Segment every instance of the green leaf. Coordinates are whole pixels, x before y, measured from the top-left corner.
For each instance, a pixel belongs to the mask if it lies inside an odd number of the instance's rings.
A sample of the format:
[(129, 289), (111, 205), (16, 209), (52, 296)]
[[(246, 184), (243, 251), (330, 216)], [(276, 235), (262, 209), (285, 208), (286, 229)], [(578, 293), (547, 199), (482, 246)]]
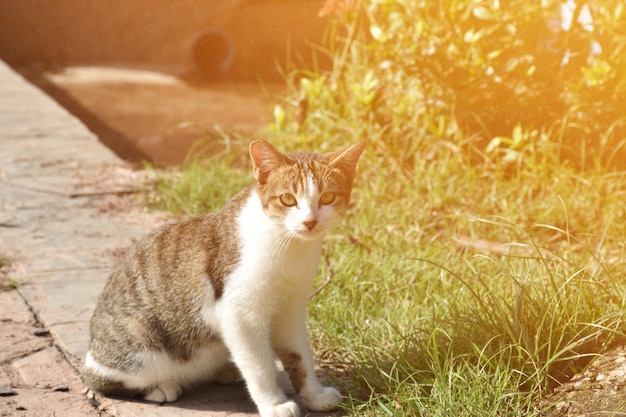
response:
[(512, 133), (512, 137), (513, 141), (512, 146), (517, 148), (523, 141), (524, 139), (524, 135), (522, 127), (519, 123), (513, 129)]
[(388, 38), (386, 34), (379, 26), (375, 24), (371, 24), (369, 29), (371, 34), (374, 39), (381, 43), (387, 42)]
[(472, 12), (475, 17), (481, 20), (494, 20), (495, 18), (494, 14), (492, 12), (489, 8), (483, 6), (479, 6), (474, 8)]
[(273, 114), (274, 116), (274, 127), (279, 131), (283, 130), (286, 115), (284, 109), (278, 104), (274, 106)]
[(489, 143), (485, 149), (486, 153), (492, 153), (501, 145), (503, 137), (499, 136), (497, 136), (492, 139)]
[(466, 32), (465, 31), (464, 40), (467, 43), (476, 43), (482, 37), (482, 33), (480, 30), (476, 31), (472, 29), (471, 29)]

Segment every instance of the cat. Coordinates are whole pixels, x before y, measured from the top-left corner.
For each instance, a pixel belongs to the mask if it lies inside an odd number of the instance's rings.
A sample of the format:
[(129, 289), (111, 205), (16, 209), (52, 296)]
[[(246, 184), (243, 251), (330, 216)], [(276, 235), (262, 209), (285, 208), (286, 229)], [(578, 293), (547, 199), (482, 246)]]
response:
[(227, 383), (243, 378), (248, 390), (262, 417), (298, 417), (300, 413), (297, 404), (288, 398), (278, 384), (277, 356), (305, 405), (314, 412), (336, 409), (343, 398), (336, 388), (322, 386), (314, 373), (314, 362), (306, 327), (307, 302), (321, 257), (323, 236), (341, 221), (349, 203), (357, 162), (365, 147), (365, 140), (326, 154), (308, 153), (283, 154), (267, 142), (255, 139), (248, 147), (256, 183), (240, 192), (215, 213), (193, 217), (159, 227), (141, 239), (127, 254), (110, 276), (98, 300), (90, 325), (90, 343), (83, 371), (83, 380), (95, 391), (106, 395), (138, 397), (159, 403), (175, 401), (192, 383), (210, 380)]

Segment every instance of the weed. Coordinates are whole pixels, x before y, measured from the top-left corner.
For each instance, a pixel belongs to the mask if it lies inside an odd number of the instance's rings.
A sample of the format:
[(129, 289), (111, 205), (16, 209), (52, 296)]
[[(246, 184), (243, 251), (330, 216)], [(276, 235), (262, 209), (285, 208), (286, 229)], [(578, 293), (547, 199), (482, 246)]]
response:
[(9, 269), (11, 262), (10, 258), (0, 255), (0, 291), (7, 289), (14, 289), (18, 287), (19, 283), (17, 279), (9, 276)]
[[(582, 73), (560, 68), (549, 74), (542, 57), (533, 53), (533, 27), (550, 16), (550, 7), (522, 3), (458, 1), (452, 2), (363, 0), (343, 14), (345, 31), (334, 28), (336, 38), (346, 33), (345, 41), (336, 43), (334, 72), (323, 74), (297, 72), (289, 76), (288, 96), (276, 107), (272, 141), (283, 149), (327, 150), (366, 136), (370, 141), (359, 170), (352, 204), (343, 226), (327, 238), (318, 287), (331, 280), (310, 302), (311, 338), (324, 365), (344, 370), (343, 390), (348, 394), (347, 413), (356, 416), (540, 415), (536, 400), (624, 337), (626, 234), (626, 175), (619, 171), (618, 155), (623, 149), (624, 118), (614, 105), (625, 92), (619, 69), (623, 67), (619, 33), (605, 41), (603, 54), (581, 65)], [(153, 200), (169, 210), (192, 213), (214, 209), (251, 177), (238, 158), (246, 153), (242, 148), (223, 158), (194, 162), (182, 171), (172, 171), (164, 177)], [(599, 8), (599, 24), (605, 24), (607, 33), (617, 31), (624, 7), (610, 1)], [(600, 116), (597, 111), (605, 101), (610, 111)], [(296, 105), (305, 97), (306, 115)]]
[(182, 167), (165, 170), (153, 170), (156, 180), (152, 191), (148, 192), (146, 200), (149, 206), (170, 212), (174, 214), (200, 214), (216, 211), (237, 192), (250, 184), (251, 176), (243, 167), (249, 165), (243, 146), (230, 144), (227, 149), (233, 147), (238, 150), (204, 158), (190, 157)]

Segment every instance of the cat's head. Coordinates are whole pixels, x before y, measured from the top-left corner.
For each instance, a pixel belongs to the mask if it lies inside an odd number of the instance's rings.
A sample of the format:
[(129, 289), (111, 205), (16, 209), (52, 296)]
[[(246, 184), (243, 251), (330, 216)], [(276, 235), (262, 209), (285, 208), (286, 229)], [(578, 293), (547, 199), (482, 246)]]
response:
[(258, 184), (256, 188), (261, 200), (265, 213), (276, 222), (291, 236), (307, 240), (319, 237), (339, 223), (344, 214), (349, 202), (357, 162), (367, 142), (362, 141), (334, 152), (323, 154), (308, 153), (282, 154), (266, 141), (257, 140), (251, 143), (250, 150), (255, 178)]

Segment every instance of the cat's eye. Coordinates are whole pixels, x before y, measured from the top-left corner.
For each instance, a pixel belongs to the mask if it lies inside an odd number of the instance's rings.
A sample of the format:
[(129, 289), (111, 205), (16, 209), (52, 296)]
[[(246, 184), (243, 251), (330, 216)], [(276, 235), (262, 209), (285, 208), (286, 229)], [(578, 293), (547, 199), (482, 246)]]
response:
[(322, 193), (320, 197), (320, 204), (324, 205), (328, 205), (333, 203), (334, 202), (336, 197), (335, 193), (328, 191), (323, 193)]
[(294, 195), (288, 193), (284, 193), (279, 196), (280, 203), (281, 202), (284, 206), (288, 207), (292, 207), (297, 205), (297, 201)]

